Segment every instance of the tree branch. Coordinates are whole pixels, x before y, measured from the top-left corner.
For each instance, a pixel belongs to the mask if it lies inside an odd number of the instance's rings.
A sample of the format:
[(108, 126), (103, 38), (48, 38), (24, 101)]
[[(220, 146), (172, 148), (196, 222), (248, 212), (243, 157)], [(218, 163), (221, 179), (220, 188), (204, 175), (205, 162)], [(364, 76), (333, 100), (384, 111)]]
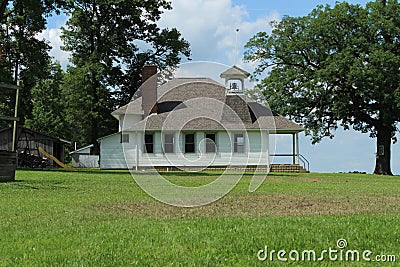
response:
[(312, 62), (311, 61), (309, 57), (307, 55), (302, 49), (300, 52), (301, 56), (305, 59), (306, 63), (316, 69), (320, 69), (320, 67)]
[(270, 67), (276, 65), (285, 65), (297, 67), (304, 69), (307, 69), (304, 65), (297, 63), (287, 61), (286, 59), (278, 56), (276, 58), (282, 62), (273, 62), (272, 64), (268, 64), (269, 66), (267, 67)]

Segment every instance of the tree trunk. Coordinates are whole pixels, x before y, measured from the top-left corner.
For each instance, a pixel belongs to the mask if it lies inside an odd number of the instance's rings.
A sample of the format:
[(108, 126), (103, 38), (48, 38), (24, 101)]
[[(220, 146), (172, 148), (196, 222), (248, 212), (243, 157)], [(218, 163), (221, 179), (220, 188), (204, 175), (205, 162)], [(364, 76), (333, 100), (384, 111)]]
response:
[(2, 0), (0, 6), (0, 23), (2, 24), (6, 22), (2, 20), (6, 19), (5, 18), (5, 14), (7, 6), (9, 1), (7, 0)]
[(376, 163), (374, 173), (374, 174), (389, 175), (393, 175), (391, 171), (390, 161), (391, 159), (391, 147), (392, 129), (387, 127), (384, 127), (377, 130), (377, 142)]

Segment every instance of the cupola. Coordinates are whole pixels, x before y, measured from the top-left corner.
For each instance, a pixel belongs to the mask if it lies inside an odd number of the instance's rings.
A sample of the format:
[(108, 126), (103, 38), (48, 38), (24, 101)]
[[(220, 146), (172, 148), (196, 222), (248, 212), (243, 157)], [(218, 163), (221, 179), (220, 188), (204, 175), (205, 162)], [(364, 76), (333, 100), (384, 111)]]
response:
[(225, 79), (225, 85), (228, 91), (228, 94), (243, 94), (245, 90), (245, 86), (244, 82), (250, 75), (251, 74), (242, 69), (234, 65), (233, 67), (232, 67), (220, 74), (220, 77)]

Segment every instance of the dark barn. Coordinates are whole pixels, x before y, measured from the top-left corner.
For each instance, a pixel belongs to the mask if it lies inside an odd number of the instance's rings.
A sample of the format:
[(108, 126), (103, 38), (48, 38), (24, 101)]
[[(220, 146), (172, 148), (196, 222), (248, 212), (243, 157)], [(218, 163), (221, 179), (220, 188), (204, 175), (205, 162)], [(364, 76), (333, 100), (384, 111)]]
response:
[[(45, 167), (36, 160), (43, 159), (43, 155), (39, 153), (38, 148), (41, 147), (47, 152), (51, 154), (62, 162), (65, 160), (65, 145), (70, 145), (71, 142), (39, 132), (23, 127), (19, 126), (17, 132), (17, 142), (18, 162), (18, 166), (23, 167)], [(0, 129), (0, 151), (11, 151), (12, 143), (12, 128)], [(45, 164), (52, 166), (56, 166), (54, 162), (50, 159), (47, 159)]]

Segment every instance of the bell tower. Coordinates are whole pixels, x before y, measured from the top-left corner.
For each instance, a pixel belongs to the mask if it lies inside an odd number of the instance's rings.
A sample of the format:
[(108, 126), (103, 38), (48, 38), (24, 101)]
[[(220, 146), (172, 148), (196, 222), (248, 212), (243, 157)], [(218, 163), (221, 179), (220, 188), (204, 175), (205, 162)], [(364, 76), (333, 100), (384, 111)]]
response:
[(228, 94), (244, 94), (245, 89), (245, 85), (244, 83), (245, 79), (249, 77), (250, 75), (249, 73), (235, 65), (232, 67), (220, 74), (220, 77), (225, 79), (225, 85), (227, 89)]

